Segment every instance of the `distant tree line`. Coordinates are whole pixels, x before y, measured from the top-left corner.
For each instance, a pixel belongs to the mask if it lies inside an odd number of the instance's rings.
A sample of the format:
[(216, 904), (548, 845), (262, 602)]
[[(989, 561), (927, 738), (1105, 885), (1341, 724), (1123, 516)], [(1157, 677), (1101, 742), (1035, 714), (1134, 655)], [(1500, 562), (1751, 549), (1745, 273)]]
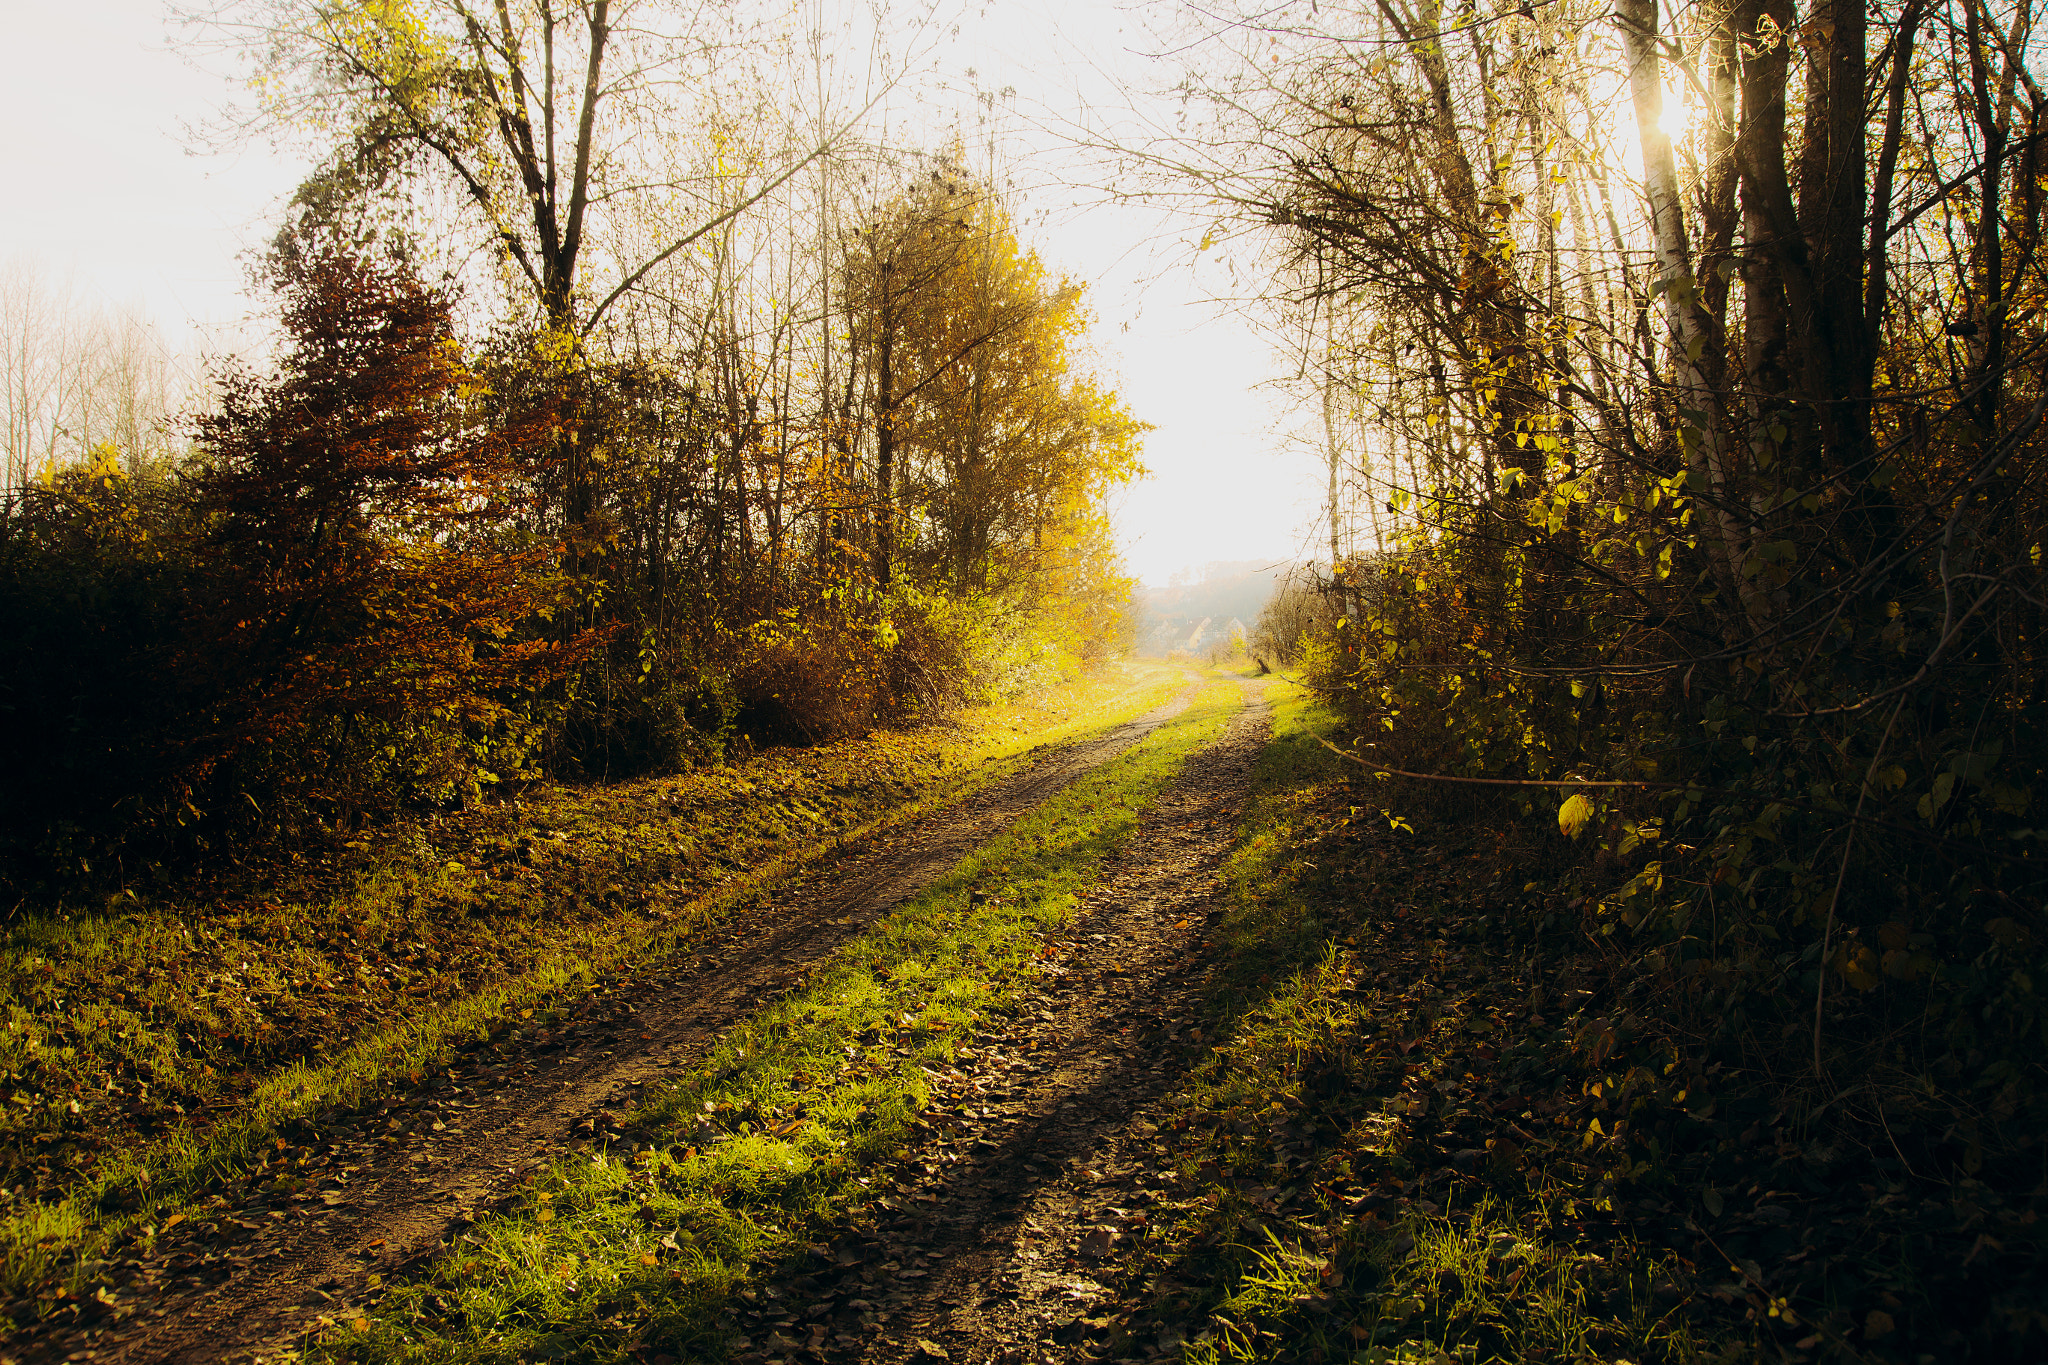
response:
[(130, 471), (166, 460), (178, 442), (168, 423), (188, 400), (195, 375), (155, 327), (134, 311), (113, 308), (81, 298), (77, 291), (38, 267), (32, 258), (16, 258), (0, 266), (0, 486), (15, 490), (27, 485), (39, 470), (78, 459), (81, 452), (110, 445)]

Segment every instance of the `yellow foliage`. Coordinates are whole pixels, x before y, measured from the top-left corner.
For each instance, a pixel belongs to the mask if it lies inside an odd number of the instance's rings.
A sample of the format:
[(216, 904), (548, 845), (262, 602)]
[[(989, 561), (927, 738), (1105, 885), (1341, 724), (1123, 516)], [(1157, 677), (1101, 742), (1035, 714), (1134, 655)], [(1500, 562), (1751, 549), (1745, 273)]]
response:
[(1562, 804), (1556, 816), (1559, 830), (1567, 836), (1575, 839), (1579, 837), (1595, 813), (1595, 806), (1585, 795), (1575, 793)]

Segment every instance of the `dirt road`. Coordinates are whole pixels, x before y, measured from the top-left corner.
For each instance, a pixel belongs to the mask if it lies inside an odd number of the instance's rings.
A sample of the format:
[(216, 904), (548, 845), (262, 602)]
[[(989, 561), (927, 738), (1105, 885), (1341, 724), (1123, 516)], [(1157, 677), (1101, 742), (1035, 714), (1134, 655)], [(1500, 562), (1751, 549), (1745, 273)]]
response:
[(314, 1179), (252, 1180), (218, 1216), (161, 1234), (151, 1249), (106, 1266), (114, 1298), (88, 1307), (88, 1320), (62, 1331), (29, 1330), (0, 1350), (18, 1361), (195, 1362), (247, 1361), (273, 1354), (325, 1316), (337, 1316), (400, 1266), (429, 1254), (569, 1141), (607, 1131), (612, 1107), (699, 1055), (720, 1032), (804, 977), (809, 968), (1041, 801), (1121, 752), (1188, 705), (1193, 680), (1179, 699), (1096, 740), (1051, 752), (1028, 769), (871, 847), (853, 847), (821, 863), (762, 903), (737, 912), (694, 950), (607, 985), (555, 1029), (530, 1029), (472, 1053), (404, 1099), (352, 1114), (322, 1115), (319, 1124), (290, 1135), (296, 1148), (318, 1151)]
[(1134, 1283), (1129, 1251), (1146, 1236), (1151, 1209), (1171, 1188), (1158, 1133), (1161, 1103), (1204, 1046), (1197, 1026), (1203, 937), (1221, 911), (1219, 874), (1269, 723), (1256, 689), (1247, 686), (1248, 702), (1217, 743), (1193, 757), (1104, 870), (1105, 878), (1009, 1029), (976, 1039), (976, 1063), (944, 1080), (952, 1129), (912, 1158), (926, 1175), (881, 1208), (881, 1222), (840, 1240), (829, 1268), (784, 1280), (759, 1295), (760, 1306), (734, 1323), (744, 1336), (735, 1359), (886, 1363), (920, 1360), (974, 1363), (1134, 1358), (1171, 1352), (1180, 1339), (1177, 1328), (1143, 1317), (1140, 1298), (1158, 1301), (1172, 1286)]

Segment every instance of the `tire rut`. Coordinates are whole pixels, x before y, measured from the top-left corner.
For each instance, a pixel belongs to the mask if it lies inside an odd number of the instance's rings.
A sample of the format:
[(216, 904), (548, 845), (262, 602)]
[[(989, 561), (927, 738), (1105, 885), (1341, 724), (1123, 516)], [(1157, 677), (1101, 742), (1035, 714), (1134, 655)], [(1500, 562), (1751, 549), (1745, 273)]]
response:
[(517, 1034), (489, 1054), (480, 1049), (427, 1082), (429, 1094), (331, 1119), (300, 1133), (327, 1151), (328, 1188), (243, 1195), (241, 1204), (158, 1240), (151, 1253), (108, 1265), (115, 1300), (93, 1300), (87, 1321), (66, 1330), (34, 1326), (15, 1335), (0, 1363), (72, 1360), (156, 1365), (262, 1359), (375, 1297), (383, 1278), (438, 1251), (477, 1216), (501, 1204), (517, 1182), (576, 1140), (606, 1135), (613, 1107), (704, 1054), (722, 1031), (801, 982), (810, 967), (949, 870), (960, 858), (1082, 775), (1115, 757), (1187, 707), (1197, 684), (1194, 675), (1174, 701), (1089, 741), (1050, 751), (1026, 769), (912, 825), (822, 857), (785, 886), (767, 891), (659, 966), (602, 983), (561, 1029)]
[(1178, 1329), (1133, 1321), (1124, 1272), (1132, 1249), (1148, 1236), (1148, 1209), (1167, 1196), (1173, 1176), (1158, 1134), (1165, 1100), (1201, 1053), (1202, 942), (1222, 913), (1220, 872), (1270, 724), (1262, 694), (1247, 684), (1248, 706), (1147, 810), (1135, 835), (1104, 864), (1104, 879), (1009, 1026), (976, 1038), (974, 1061), (933, 1084), (947, 1099), (949, 1133), (912, 1158), (926, 1172), (898, 1196), (878, 1202), (879, 1228), (842, 1237), (822, 1269), (788, 1275), (756, 1296), (756, 1308), (733, 1319), (740, 1365), (776, 1360), (894, 1365), (904, 1361), (1000, 1362), (1096, 1360), (1113, 1341), (1133, 1359), (1173, 1352)]

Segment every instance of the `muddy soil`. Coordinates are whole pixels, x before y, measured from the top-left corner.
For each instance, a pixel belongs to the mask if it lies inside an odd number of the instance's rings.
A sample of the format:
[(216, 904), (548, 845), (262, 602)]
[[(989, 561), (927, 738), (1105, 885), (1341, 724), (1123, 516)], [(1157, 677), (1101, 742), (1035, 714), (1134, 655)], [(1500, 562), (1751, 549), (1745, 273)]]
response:
[(734, 1321), (740, 1365), (785, 1360), (893, 1365), (903, 1361), (999, 1362), (1145, 1359), (1178, 1352), (1182, 1329), (1138, 1307), (1170, 1300), (1174, 1285), (1145, 1278), (1143, 1251), (1160, 1205), (1174, 1198), (1174, 1174), (1159, 1134), (1166, 1097), (1205, 1048), (1198, 1013), (1208, 931), (1222, 911), (1220, 872), (1269, 724), (1257, 688), (1246, 686), (1248, 704), (1216, 744), (1192, 757), (1116, 856), (1036, 988), (1004, 1027), (976, 1038), (972, 1057), (935, 1085), (940, 1135), (913, 1156), (906, 1188), (869, 1208), (869, 1221), (841, 1236), (817, 1265), (796, 1268), (756, 1293)]
[(629, 1107), (637, 1090), (701, 1056), (720, 1032), (802, 981), (812, 966), (1063, 786), (1117, 755), (1186, 707), (1195, 686), (1174, 701), (1093, 741), (1049, 751), (1030, 767), (869, 846), (849, 846), (729, 918), (691, 947), (646, 970), (606, 982), (556, 1028), (528, 1030), (472, 1052), (405, 1098), (355, 1113), (331, 1113), (286, 1135), (295, 1153), (315, 1153), (310, 1180), (258, 1182), (229, 1194), (231, 1208), (159, 1234), (153, 1246), (131, 1246), (101, 1272), (111, 1290), (18, 1333), (0, 1351), (0, 1363), (78, 1360), (131, 1363), (248, 1361), (263, 1358), (375, 1295), (394, 1270), (437, 1252), (479, 1212), (504, 1200), (524, 1176), (569, 1145), (609, 1133), (615, 1110)]

